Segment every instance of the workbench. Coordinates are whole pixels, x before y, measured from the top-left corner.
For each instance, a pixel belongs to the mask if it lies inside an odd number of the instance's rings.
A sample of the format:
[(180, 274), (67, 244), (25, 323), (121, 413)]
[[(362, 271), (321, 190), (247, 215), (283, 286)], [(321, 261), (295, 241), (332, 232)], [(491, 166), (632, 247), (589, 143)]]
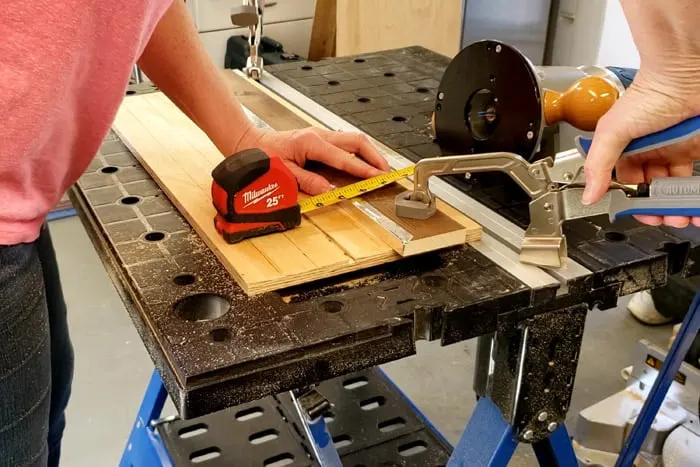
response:
[[(697, 275), (700, 250), (700, 228), (677, 229), (645, 226), (629, 219), (610, 224), (606, 217), (583, 219), (567, 223), (565, 230), (569, 246), (569, 260), (564, 268), (548, 271), (519, 263), (516, 250), (528, 222), (527, 197), (507, 178), (493, 174), (443, 177), (434, 193), (485, 227), (480, 243), (407, 258), (385, 266), (252, 297), (244, 293), (114, 132), (109, 134), (89, 168), (70, 191), (71, 199), (122, 299), (184, 424), (259, 402), (284, 407), (280, 393), (325, 381), (329, 390), (347, 375), (372, 373), (368, 379), (381, 386), (387, 384), (373, 367), (415, 354), (417, 339), (439, 340), (443, 346), (479, 337), (480, 360), (495, 355), (494, 365), (504, 371), (478, 375), (474, 388), (506, 406), (515, 394), (514, 416), (522, 426), (534, 426), (525, 440), (537, 441), (547, 435), (547, 424), (564, 422), (573, 386), (586, 314), (593, 309), (603, 310), (615, 307), (620, 296), (663, 285), (670, 274)], [(449, 59), (418, 46), (357, 56), (327, 59), (316, 63), (297, 62), (268, 66), (261, 83), (329, 127), (338, 130), (360, 129), (392, 150), (387, 156), (393, 168), (445, 153), (431, 139), (430, 120), (440, 79)], [(133, 85), (128, 93), (154, 92), (151, 83)], [(535, 420), (544, 406), (550, 414), (546, 424), (539, 426)], [(367, 445), (396, 442), (386, 437), (366, 440)], [(415, 425), (414, 434), (430, 427), (426, 420)], [(495, 332), (496, 352), (487, 348)], [(440, 453), (450, 449), (443, 442)]]

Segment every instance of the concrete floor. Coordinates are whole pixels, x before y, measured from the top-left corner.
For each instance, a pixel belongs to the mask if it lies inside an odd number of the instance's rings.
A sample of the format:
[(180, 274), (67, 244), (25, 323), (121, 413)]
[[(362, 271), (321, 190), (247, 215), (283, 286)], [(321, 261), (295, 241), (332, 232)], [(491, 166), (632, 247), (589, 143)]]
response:
[[(73, 394), (68, 410), (68, 424), (64, 441), (62, 465), (76, 467), (117, 465), (153, 366), (122, 304), (78, 219), (74, 217), (53, 221), (50, 225), (56, 247), (69, 313), (70, 326), (76, 353), (76, 367)], [(452, 444), (457, 441), (474, 407), (475, 399), (471, 388), (476, 342), (470, 341), (442, 348), (433, 343), (418, 342), (418, 355), (384, 366), (389, 375), (447, 438)], [(631, 363), (636, 342), (643, 337), (660, 345), (666, 345), (671, 332), (670, 326), (646, 327), (634, 320), (622, 306), (617, 310), (592, 312), (588, 318), (570, 414), (571, 419), (581, 409), (622, 388), (620, 370)], [(537, 464), (528, 446), (520, 446), (511, 466), (533, 466)], [(175, 413), (172, 405), (167, 404), (165, 414)]]

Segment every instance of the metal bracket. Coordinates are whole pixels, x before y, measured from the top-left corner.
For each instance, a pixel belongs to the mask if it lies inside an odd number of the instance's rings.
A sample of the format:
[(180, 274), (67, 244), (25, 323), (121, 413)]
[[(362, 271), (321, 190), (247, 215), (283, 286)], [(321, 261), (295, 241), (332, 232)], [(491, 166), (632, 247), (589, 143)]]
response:
[(263, 25), (264, 1), (258, 0), (243, 0), (243, 5), (231, 7), (231, 20), (234, 25), (249, 28), (248, 43), (249, 41), (249, 55), (246, 62), (246, 66), (243, 70), (247, 76), (259, 81), (261, 80), (263, 69), (263, 59), (259, 54), (259, 45), (261, 40)]
[(534, 443), (546, 439), (564, 422), (571, 398), (585, 320), (588, 309), (587, 305), (578, 305), (573, 307), (537, 315), (525, 320), (517, 330), (508, 325), (491, 336), (481, 336), (478, 341), (474, 387), (477, 395), (488, 397), (499, 407), (505, 420), (516, 429), (518, 438), (523, 442)]
[(331, 403), (313, 387), (305, 388), (289, 392), (312, 449), (317, 460), (322, 467), (342, 467), (339, 455), (324, 421), (324, 413), (328, 411), (331, 407)]

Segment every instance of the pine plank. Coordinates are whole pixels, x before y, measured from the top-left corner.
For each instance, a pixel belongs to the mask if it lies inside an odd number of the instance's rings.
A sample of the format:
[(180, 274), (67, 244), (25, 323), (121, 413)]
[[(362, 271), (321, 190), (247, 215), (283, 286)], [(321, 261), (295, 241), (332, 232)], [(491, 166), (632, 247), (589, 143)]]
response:
[[(172, 158), (160, 140), (150, 133), (147, 125), (142, 123), (127, 105), (122, 105), (118, 111), (114, 124), (115, 131), (160, 186), (171, 201), (185, 216), (191, 224), (196, 225), (198, 232), (219, 259), (239, 283), (245, 284), (273, 280), (281, 275), (252, 244), (246, 243), (228, 246), (215, 230), (212, 220), (215, 213), (208, 194), (206, 195), (194, 184), (190, 174), (186, 173)], [(236, 265), (246, 265), (245, 269), (238, 269)]]
[(312, 222), (330, 237), (350, 256), (356, 260), (381, 255), (392, 256), (393, 252), (392, 248), (378, 239), (351, 216), (346, 213), (341, 206), (332, 206), (326, 209), (311, 212), (306, 215)]
[[(441, 207), (436, 222), (418, 223), (394, 217), (394, 221), (409, 228), (414, 238), (423, 242), (398, 247), (380, 226), (372, 221), (348, 201), (304, 215), (301, 226), (293, 230), (247, 240), (234, 245), (227, 244), (216, 232), (212, 220), (216, 212), (210, 199), (211, 171), (223, 156), (203, 132), (162, 93), (126, 97), (116, 117), (114, 129), (179, 210), (212, 250), (242, 288), (251, 295), (301, 284), (397, 260), (403, 255), (464, 243), (469, 238), (478, 240), (480, 227), (462, 214), (446, 206)], [(297, 129), (320, 124), (312, 118), (241, 77), (231, 73), (227, 79), (233, 92), (245, 106), (277, 130)], [(396, 184), (373, 193), (364, 200), (391, 219), (395, 192), (404, 189)], [(328, 175), (335, 184), (348, 182), (347, 175), (336, 171)]]
[(337, 264), (351, 264), (352, 260), (331, 238), (315, 225), (306, 218), (303, 218), (300, 226), (285, 233), (286, 236), (318, 267), (328, 267)]
[[(410, 241), (396, 235), (371, 219), (363, 212), (355, 208), (346, 209), (347, 214), (358, 222), (366, 230), (389, 245), (402, 256), (418, 254), (442, 248), (480, 240), (481, 226), (442, 201), (438, 200), (438, 211), (428, 222), (396, 217), (393, 213), (394, 196), (411, 186), (410, 181), (402, 180), (379, 191), (365, 195), (363, 199), (372, 199), (371, 204), (379, 203), (383, 215), (400, 228), (411, 233)], [(267, 115), (264, 119), (274, 129), (288, 129), (292, 121), (295, 128), (302, 128), (310, 126), (327, 127), (255, 81), (246, 79), (227, 70), (224, 75), (232, 91), (243, 105), (258, 115)], [(316, 170), (337, 186), (341, 186), (358, 181), (351, 176), (326, 166)], [(374, 144), (384, 151), (390, 150), (374, 139)]]

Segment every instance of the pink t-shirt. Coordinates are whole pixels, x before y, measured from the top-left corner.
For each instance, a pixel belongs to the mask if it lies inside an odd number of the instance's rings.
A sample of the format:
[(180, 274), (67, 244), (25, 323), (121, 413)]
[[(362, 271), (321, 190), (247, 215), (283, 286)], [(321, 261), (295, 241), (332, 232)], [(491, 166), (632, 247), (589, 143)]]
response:
[(140, 55), (155, 27), (173, 0), (2, 0), (0, 11), (0, 245), (30, 242), (36, 238), (47, 214), (89, 165), (109, 129), (126, 89), (133, 65)]

